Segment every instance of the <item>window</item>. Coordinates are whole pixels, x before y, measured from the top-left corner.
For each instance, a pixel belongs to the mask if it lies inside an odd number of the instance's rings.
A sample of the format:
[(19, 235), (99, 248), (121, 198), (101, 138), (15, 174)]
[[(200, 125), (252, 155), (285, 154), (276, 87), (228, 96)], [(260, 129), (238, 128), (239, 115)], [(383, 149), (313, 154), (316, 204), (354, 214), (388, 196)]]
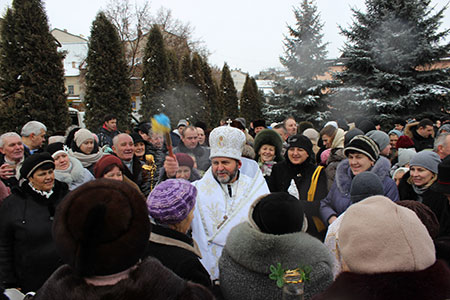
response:
[(74, 95), (74, 86), (72, 85), (68, 85), (68, 94), (70, 95)]

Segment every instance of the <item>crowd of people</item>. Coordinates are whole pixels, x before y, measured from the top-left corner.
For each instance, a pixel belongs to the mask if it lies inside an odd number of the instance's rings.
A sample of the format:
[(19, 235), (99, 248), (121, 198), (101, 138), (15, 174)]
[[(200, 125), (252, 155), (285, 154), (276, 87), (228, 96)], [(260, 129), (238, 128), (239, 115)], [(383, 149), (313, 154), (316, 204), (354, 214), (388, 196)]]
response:
[(308, 122), (299, 122), (293, 117), (268, 125), (265, 120), (224, 119), (218, 127), (210, 129), (202, 122), (191, 124), (183, 118), (170, 133), (171, 144), (147, 122), (137, 124), (132, 132), (119, 132), (115, 115), (106, 115), (102, 127), (95, 132), (76, 127), (46, 139), (47, 127), (39, 121), (29, 121), (20, 132), (5, 132), (0, 137), (0, 299), (170, 299), (282, 299), (286, 296), (308, 299), (450, 299), (450, 116), (441, 120), (396, 120), (386, 132), (374, 121), (362, 118), (348, 124), (345, 120), (329, 121), (319, 128)]

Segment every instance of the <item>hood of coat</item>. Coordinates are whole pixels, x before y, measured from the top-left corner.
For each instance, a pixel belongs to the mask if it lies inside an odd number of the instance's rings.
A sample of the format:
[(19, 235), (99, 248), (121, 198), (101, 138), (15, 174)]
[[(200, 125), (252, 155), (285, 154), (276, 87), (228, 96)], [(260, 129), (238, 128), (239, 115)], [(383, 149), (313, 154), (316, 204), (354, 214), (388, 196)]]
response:
[[(335, 180), (337, 186), (341, 193), (346, 194), (350, 193), (351, 183), (354, 176), (351, 171), (348, 159), (345, 159), (337, 166)], [(391, 165), (388, 159), (382, 156), (376, 161), (374, 166), (369, 170), (374, 173), (379, 177), (382, 182), (384, 182), (385, 177), (389, 177), (389, 173), (390, 171)]]
[(279, 235), (269, 234), (263, 233), (252, 227), (248, 222), (244, 222), (233, 228), (228, 236), (224, 250), (232, 259), (243, 267), (253, 272), (265, 274), (270, 274), (270, 264), (276, 265), (279, 261), (284, 268), (295, 268), (308, 265), (313, 267), (315, 263), (324, 262), (332, 269), (333, 260), (327, 248), (317, 239), (306, 233), (301, 232)]

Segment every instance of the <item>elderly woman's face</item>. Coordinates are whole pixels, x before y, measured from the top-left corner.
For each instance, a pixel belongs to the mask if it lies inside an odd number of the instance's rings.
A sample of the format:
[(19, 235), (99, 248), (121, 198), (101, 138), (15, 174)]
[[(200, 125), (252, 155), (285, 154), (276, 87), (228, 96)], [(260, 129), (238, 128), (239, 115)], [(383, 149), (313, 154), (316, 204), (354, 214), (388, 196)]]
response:
[(111, 169), (111, 170), (103, 175), (103, 178), (111, 179), (114, 180), (123, 181), (123, 176), (122, 172), (119, 167), (115, 166)]
[(54, 184), (54, 168), (46, 170), (40, 169), (36, 170), (33, 175), (28, 178), (33, 187), (38, 190), (43, 191), (49, 192), (53, 188)]
[(289, 160), (292, 164), (297, 165), (302, 164), (309, 156), (307, 151), (302, 148), (294, 147), (292, 147), (288, 149), (288, 156)]
[(70, 165), (70, 161), (69, 156), (65, 153), (61, 153), (54, 157), (55, 163), (55, 169), (58, 170), (66, 170)]
[(260, 157), (263, 162), (269, 161), (273, 161), (275, 157), (275, 147), (271, 145), (265, 144), (261, 146), (258, 153)]
[(176, 177), (177, 179), (181, 178), (182, 179), (189, 180), (189, 179), (191, 175), (191, 169), (187, 166), (179, 166), (179, 168), (176, 173)]
[(417, 166), (411, 166), (410, 171), (410, 175), (414, 184), (415, 185), (420, 187), (425, 185), (432, 179), (434, 175), (432, 172), (425, 168)]

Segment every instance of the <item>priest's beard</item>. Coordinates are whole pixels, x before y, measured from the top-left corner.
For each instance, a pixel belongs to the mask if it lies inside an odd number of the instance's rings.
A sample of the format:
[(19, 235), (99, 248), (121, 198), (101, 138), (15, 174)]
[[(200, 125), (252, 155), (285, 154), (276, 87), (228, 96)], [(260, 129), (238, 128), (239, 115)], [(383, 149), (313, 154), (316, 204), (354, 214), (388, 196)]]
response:
[(232, 172), (226, 171), (228, 170), (217, 171), (214, 175), (215, 179), (221, 183), (223, 184), (227, 184), (232, 182), (236, 177), (238, 173), (239, 169), (239, 167), (237, 164), (236, 167)]

